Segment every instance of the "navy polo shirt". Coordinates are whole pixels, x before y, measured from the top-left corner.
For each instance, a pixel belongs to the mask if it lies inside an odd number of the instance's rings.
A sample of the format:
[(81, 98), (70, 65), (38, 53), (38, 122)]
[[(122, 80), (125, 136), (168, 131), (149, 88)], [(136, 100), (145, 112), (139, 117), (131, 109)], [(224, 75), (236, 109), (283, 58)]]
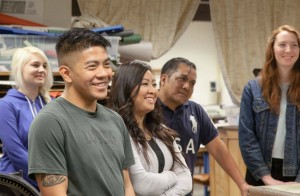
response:
[(162, 109), (164, 119), (164, 123), (169, 127), (174, 130), (179, 134), (179, 138), (176, 138), (177, 143), (181, 151), (192, 174), (193, 174), (194, 170), (194, 164), (196, 160), (198, 151), (200, 147), (200, 144), (205, 145), (211, 141), (218, 135), (217, 130), (211, 121), (209, 117), (203, 108), (198, 104), (192, 101), (188, 101), (182, 105), (176, 108), (175, 112), (166, 106), (158, 98), (158, 102)]

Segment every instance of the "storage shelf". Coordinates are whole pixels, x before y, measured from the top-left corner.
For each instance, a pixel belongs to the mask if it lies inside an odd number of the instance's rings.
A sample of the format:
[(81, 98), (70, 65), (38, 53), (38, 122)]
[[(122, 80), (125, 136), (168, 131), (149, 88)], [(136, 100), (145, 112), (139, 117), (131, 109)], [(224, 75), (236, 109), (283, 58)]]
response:
[[(10, 74), (9, 72), (0, 72), (0, 98), (4, 96), (6, 96), (5, 95), (9, 89), (13, 88), (12, 87), (9, 80)], [(52, 87), (50, 91), (53, 92), (53, 91), (62, 92), (64, 88), (64, 82), (59, 72), (53, 72), (53, 74), (54, 82)]]

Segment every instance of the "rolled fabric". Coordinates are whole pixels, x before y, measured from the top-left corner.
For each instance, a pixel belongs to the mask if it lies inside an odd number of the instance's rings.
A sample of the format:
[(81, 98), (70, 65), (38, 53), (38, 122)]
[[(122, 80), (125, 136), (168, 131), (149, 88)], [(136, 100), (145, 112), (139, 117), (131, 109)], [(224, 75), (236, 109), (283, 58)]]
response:
[(124, 37), (123, 36), (120, 42), (120, 44), (124, 45), (127, 44), (139, 43), (142, 39), (141, 35), (139, 34), (135, 34), (130, 36)]
[(124, 37), (126, 37), (134, 35), (134, 31), (132, 30), (124, 30), (120, 32), (108, 33), (106, 33), (110, 36), (119, 36), (123, 38)]

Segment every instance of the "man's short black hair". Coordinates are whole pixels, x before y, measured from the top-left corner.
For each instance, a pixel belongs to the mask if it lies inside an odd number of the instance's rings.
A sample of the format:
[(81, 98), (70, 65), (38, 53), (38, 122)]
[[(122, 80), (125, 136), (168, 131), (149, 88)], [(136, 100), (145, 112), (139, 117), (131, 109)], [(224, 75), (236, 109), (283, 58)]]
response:
[(104, 48), (109, 47), (111, 46), (110, 42), (104, 38), (104, 37), (97, 33), (85, 28), (71, 28), (71, 29), (67, 31), (58, 38), (56, 45), (56, 50), (58, 58), (59, 64), (60, 66), (61, 64), (60, 60), (67, 54), (74, 52), (81, 51), (88, 48), (95, 46), (99, 46)]
[(195, 69), (196, 71), (196, 67), (195, 64), (186, 59), (181, 57), (176, 57), (178, 58), (173, 58), (166, 62), (163, 66), (161, 70), (161, 75), (163, 74), (167, 74), (169, 76), (173, 74), (177, 69), (180, 63), (181, 64), (185, 64), (191, 68)]

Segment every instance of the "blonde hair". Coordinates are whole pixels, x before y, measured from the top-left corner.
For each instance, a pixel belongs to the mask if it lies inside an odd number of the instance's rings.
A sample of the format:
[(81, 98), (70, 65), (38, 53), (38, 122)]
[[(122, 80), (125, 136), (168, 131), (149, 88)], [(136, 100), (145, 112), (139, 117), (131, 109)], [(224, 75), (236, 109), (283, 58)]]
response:
[(23, 77), (22, 73), (24, 66), (30, 59), (30, 55), (34, 54), (35, 55), (40, 55), (47, 63), (46, 71), (47, 71), (45, 83), (41, 86), (39, 90), (39, 94), (42, 96), (46, 103), (50, 102), (51, 100), (49, 93), (50, 88), (53, 84), (53, 76), (51, 67), (48, 59), (44, 52), (38, 48), (29, 46), (31, 47), (26, 47), (17, 49), (12, 57), (11, 68), (10, 80), (15, 82), (15, 85), (12, 86), (17, 89), (24, 86), (23, 85)]

